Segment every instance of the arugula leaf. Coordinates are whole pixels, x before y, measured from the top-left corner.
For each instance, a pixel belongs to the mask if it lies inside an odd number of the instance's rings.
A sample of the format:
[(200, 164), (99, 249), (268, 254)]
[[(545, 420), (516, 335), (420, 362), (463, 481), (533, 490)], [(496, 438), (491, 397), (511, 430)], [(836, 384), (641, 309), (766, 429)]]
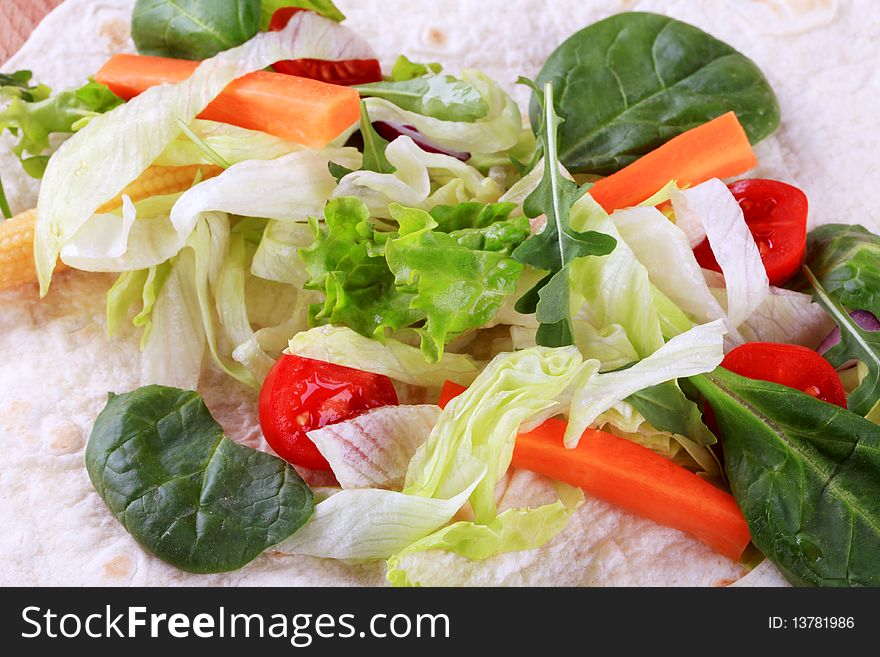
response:
[[(91, 81), (78, 89), (64, 91), (49, 97), (50, 89), (43, 85), (27, 87), (30, 76), (30, 71), (20, 71), (0, 79), (0, 96), (11, 97), (11, 103), (0, 112), (0, 133), (8, 129), (18, 140), (12, 150), (19, 158), (26, 172), (34, 178), (41, 178), (49, 158), (42, 153), (49, 148), (49, 136), (54, 133), (72, 133), (84, 126), (93, 116), (109, 111), (124, 102), (104, 85)], [(4, 80), (13, 80), (13, 86), (3, 86)]]
[(880, 331), (867, 331), (861, 328), (841, 304), (833, 299), (822, 286), (808, 267), (804, 267), (803, 273), (813, 288), (815, 301), (824, 309), (840, 328), (840, 342), (824, 353), (824, 357), (835, 367), (839, 367), (853, 358), (863, 363), (867, 368), (867, 374), (856, 389), (847, 396), (847, 406), (853, 412), (863, 416), (867, 414), (880, 399)]
[(644, 389), (632, 395), (625, 400), (633, 405), (636, 409), (654, 428), (685, 436), (701, 445), (711, 445), (716, 443), (717, 439), (703, 421), (701, 412), (698, 406), (686, 396), (676, 381), (671, 381)]
[(345, 15), (336, 7), (332, 0), (262, 0), (261, 5), (261, 30), (268, 30), (273, 14), (279, 9), (289, 7), (295, 7), (313, 11), (325, 17), (340, 23), (345, 19)]
[[(352, 196), (330, 200), (325, 210), (325, 229), (312, 220), (316, 242), (299, 252), (310, 276), (305, 288), (323, 291), (324, 302), (310, 307), (310, 320), (313, 325), (329, 324), (346, 326), (363, 335), (383, 340), (387, 332), (410, 327), (420, 335), (422, 354), (431, 363), (442, 358), (445, 344), (461, 333), (488, 323), (514, 290), (523, 267), (509, 255), (529, 234), (529, 225), (526, 217), (508, 218), (512, 204), (461, 208), (452, 205), (440, 213), (454, 218), (448, 225), (465, 227), (445, 232), (427, 211), (394, 204), (388, 208), (400, 227), (399, 233), (374, 231), (366, 204)], [(474, 224), (467, 225), (463, 217), (472, 217)], [(491, 216), (499, 219), (481, 226)]]
[[(547, 59), (536, 79), (539, 86), (551, 81), (559, 93), (560, 111), (568, 120), (561, 130), (560, 159), (570, 171), (611, 174), (677, 135), (730, 111), (735, 111), (750, 141), (755, 144), (777, 129), (781, 117), (777, 101), (769, 83), (756, 64), (735, 49), (695, 27), (662, 15), (644, 12), (623, 12), (592, 24), (569, 37)], [(537, 131), (541, 115), (539, 98), (534, 97), (530, 108), (531, 124)]]
[(360, 121), (360, 130), (363, 140), (363, 153), (362, 170), (373, 171), (380, 173), (393, 173), (396, 169), (390, 164), (385, 155), (385, 151), (389, 143), (376, 132), (371, 123), (365, 101), (361, 100), (360, 105), (361, 112)]
[(865, 310), (880, 318), (880, 237), (859, 225), (827, 224), (810, 231), (807, 240), (807, 257), (806, 264), (829, 295), (849, 310)]
[(409, 307), (422, 311), (426, 319), (424, 326), (418, 329), (422, 342), (422, 350), (428, 362), (436, 362), (442, 355), (445, 343), (455, 336), (489, 322), (510, 294), (514, 292), (523, 267), (509, 256), (509, 252), (530, 234), (526, 218), (493, 224), (486, 228), (476, 228), (446, 233), (433, 230), (438, 225), (426, 211), (390, 204), (389, 211), (400, 226), (400, 236), (387, 240), (385, 254), (390, 270), (394, 273), (397, 289), (415, 292)]
[(261, 16), (261, 0), (214, 0), (207, 2), (200, 0), (137, 0), (132, 17), (131, 34), (138, 51), (142, 54), (194, 60), (204, 60), (247, 41), (259, 31)]
[(391, 80), (397, 82), (409, 80), (430, 75), (436, 75), (442, 72), (442, 66), (438, 63), (419, 63), (409, 60), (405, 55), (401, 54), (394, 63), (391, 74)]
[(689, 379), (710, 404), (719, 423), (730, 487), (749, 525), (752, 541), (796, 585), (851, 586), (855, 585), (880, 586), (880, 453), (880, 427), (856, 414), (814, 398), (795, 389), (768, 382), (744, 378), (721, 368)]
[(328, 169), (332, 176), (336, 179), (337, 183), (346, 175), (354, 171), (344, 166), (331, 161), (328, 164)]
[(544, 91), (544, 114), (541, 138), (544, 154), (544, 174), (538, 186), (525, 200), (523, 209), (526, 216), (532, 218), (544, 214), (547, 219), (545, 228), (539, 233), (530, 237), (513, 252), (513, 257), (520, 262), (550, 273), (517, 302), (516, 310), (522, 313), (535, 313), (540, 325), (536, 338), (538, 344), (546, 346), (563, 346), (573, 343), (569, 287), (569, 266), (575, 258), (590, 255), (606, 255), (615, 249), (616, 241), (613, 237), (593, 231), (580, 232), (573, 229), (569, 221), (569, 213), (575, 202), (587, 191), (560, 174), (557, 153), (558, 129), (563, 120), (554, 112), (552, 84), (548, 83)]
[(28, 70), (21, 70), (11, 73), (0, 73), (0, 97), (7, 98), (18, 97), (27, 102), (36, 102), (48, 98), (51, 92), (48, 86), (41, 84), (32, 86), (30, 83), (32, 78), (32, 72)]
[(97, 418), (85, 451), (86, 468), (94, 487), (115, 516), (141, 545), (161, 559), (181, 569), (198, 573), (224, 572), (241, 568), (269, 547), (289, 537), (307, 521), (313, 511), (312, 492), (290, 465), (278, 458), (227, 439), (197, 392), (153, 385), (120, 395), (110, 394), (107, 404)]
[(445, 121), (462, 122), (473, 122), (485, 117), (489, 112), (489, 106), (475, 86), (468, 82), (448, 75), (435, 75), (427, 77), (422, 77), (399, 81), (383, 81), (353, 86), (364, 97), (374, 97), (383, 98), (406, 110)]

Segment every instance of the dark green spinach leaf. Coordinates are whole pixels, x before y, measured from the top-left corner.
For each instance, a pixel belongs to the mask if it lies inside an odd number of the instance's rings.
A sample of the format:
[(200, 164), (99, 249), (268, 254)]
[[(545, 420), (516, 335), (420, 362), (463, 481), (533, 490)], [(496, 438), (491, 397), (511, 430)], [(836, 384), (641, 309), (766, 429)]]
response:
[(880, 318), (880, 237), (859, 225), (827, 224), (810, 231), (807, 240), (807, 257), (806, 264), (829, 295), (849, 310), (865, 310)]
[(655, 428), (684, 436), (702, 445), (711, 445), (717, 442), (716, 437), (702, 420), (702, 414), (698, 406), (686, 396), (675, 380), (644, 389), (627, 398), (626, 401), (632, 404), (641, 415)]
[(85, 452), (86, 466), (93, 485), (120, 522), (141, 545), (161, 559), (181, 569), (198, 573), (224, 572), (241, 568), (269, 547), (287, 538), (307, 521), (313, 510), (312, 494), (293, 468), (281, 459), (228, 440), (197, 393), (153, 385), (122, 395), (112, 395), (96, 421)]
[(535, 313), (540, 325), (536, 338), (538, 344), (554, 347), (573, 344), (569, 286), (569, 266), (575, 258), (590, 255), (606, 255), (615, 249), (616, 241), (613, 237), (593, 231), (580, 232), (573, 229), (569, 221), (570, 208), (587, 190), (560, 175), (557, 154), (558, 128), (562, 121), (554, 110), (552, 85), (548, 82), (544, 91), (544, 117), (541, 122), (541, 138), (544, 155), (544, 173), (539, 185), (524, 201), (523, 210), (526, 216), (532, 218), (544, 214), (547, 220), (545, 228), (522, 243), (512, 254), (517, 261), (550, 272), (517, 302), (516, 311), (526, 314)]
[(222, 51), (242, 44), (254, 36), (260, 28), (261, 12), (261, 0), (137, 0), (132, 17), (132, 37), (139, 52), (143, 54), (195, 60), (207, 59)]
[(748, 379), (718, 367), (714, 372), (689, 379), (710, 404), (719, 422), (728, 478), (734, 495), (748, 522), (753, 542), (795, 585), (880, 586), (880, 442), (880, 427), (854, 413), (819, 400), (794, 389), (768, 382)]
[(446, 121), (473, 122), (487, 116), (490, 107), (474, 86), (468, 82), (446, 75), (433, 75), (398, 81), (384, 81), (354, 86), (363, 97), (377, 97), (386, 99), (403, 109)]
[(863, 416), (867, 415), (880, 399), (880, 332), (862, 329), (839, 302), (832, 298), (815, 277), (809, 268), (805, 267), (803, 273), (814, 290), (814, 301), (820, 305), (836, 323), (840, 330), (840, 342), (824, 353), (824, 357), (835, 367), (840, 367), (852, 359), (860, 360), (866, 367), (868, 373), (858, 386), (847, 396), (847, 405), (851, 411)]
[[(658, 14), (633, 12), (613, 15), (574, 34), (550, 55), (536, 79), (539, 86), (552, 81), (559, 98), (559, 111), (566, 119), (561, 134), (559, 158), (570, 171), (610, 174), (677, 135), (733, 109), (753, 144), (770, 135), (779, 125), (779, 108), (772, 90), (757, 65), (736, 50), (695, 27)], [(537, 131), (541, 116), (540, 104), (534, 97), (530, 110), (533, 128)]]

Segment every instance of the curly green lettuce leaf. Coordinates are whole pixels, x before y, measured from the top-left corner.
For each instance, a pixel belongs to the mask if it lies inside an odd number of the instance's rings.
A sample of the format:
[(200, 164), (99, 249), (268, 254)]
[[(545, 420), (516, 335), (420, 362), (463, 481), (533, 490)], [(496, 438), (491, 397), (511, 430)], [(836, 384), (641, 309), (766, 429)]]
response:
[(0, 97), (5, 98), (9, 98), (18, 97), (27, 102), (34, 102), (47, 99), (51, 94), (51, 89), (44, 84), (32, 84), (31, 82), (33, 75), (31, 70), (20, 70), (10, 73), (0, 73)]
[(300, 251), (300, 256), (305, 263), (309, 278), (305, 288), (324, 292), (324, 303), (314, 305), (310, 314), (314, 325), (329, 324), (349, 326), (362, 335), (383, 339), (388, 329), (392, 332), (424, 319), (423, 313), (411, 306), (414, 294), (398, 288), (383, 251), (386, 234), (376, 233), (365, 205), (356, 198), (341, 197), (331, 200), (325, 208), (323, 226), (316, 221), (311, 222), (316, 236), (312, 245)]
[[(363, 335), (383, 340), (387, 334), (406, 328), (414, 328), (421, 337), (423, 354), (430, 363), (441, 358), (446, 344), (462, 333), (489, 323), (516, 287), (522, 268), (509, 254), (529, 235), (528, 223), (524, 218), (505, 219), (510, 206), (477, 210), (470, 206), (448, 225), (463, 225), (466, 217), (478, 222), (493, 218), (498, 220), (487, 225), (462, 228), (447, 233), (437, 230), (438, 224), (427, 211), (391, 203), (389, 207), (390, 216), (399, 226), (399, 232), (379, 232), (374, 228), (367, 206), (356, 198), (342, 197), (331, 200), (325, 208), (323, 225), (313, 222), (315, 242), (299, 252), (309, 276), (305, 288), (324, 292), (324, 302), (313, 306), (311, 316), (314, 325), (328, 324), (348, 326)], [(454, 208), (440, 212), (449, 216), (456, 214)]]
[(495, 222), (484, 228), (468, 228), (446, 233), (434, 230), (437, 226), (431, 215), (421, 210), (392, 205), (390, 209), (393, 217), (400, 224), (400, 235), (386, 241), (384, 252), (397, 289), (414, 294), (408, 306), (424, 315), (426, 324), (417, 330), (422, 339), (422, 351), (430, 362), (442, 357), (444, 345), (454, 337), (489, 322), (510, 294), (514, 293), (523, 267), (510, 256), (510, 252), (530, 234), (526, 219)]
[(17, 140), (12, 149), (27, 173), (36, 178), (42, 177), (48, 161), (49, 139), (52, 134), (67, 134), (75, 132), (88, 123), (89, 119), (113, 109), (124, 102), (104, 85), (91, 81), (77, 89), (64, 91), (50, 96), (49, 88), (44, 85), (29, 87), (30, 71), (19, 71), (9, 75), (0, 75), (0, 99), (9, 98), (10, 102), (0, 113), (0, 133), (9, 130)]
[(548, 346), (572, 345), (574, 335), (571, 323), (569, 268), (573, 261), (583, 256), (608, 254), (614, 249), (616, 242), (613, 237), (594, 231), (575, 230), (570, 219), (571, 208), (586, 191), (559, 174), (557, 154), (558, 128), (563, 121), (554, 111), (552, 86), (548, 84), (544, 93), (544, 120), (541, 138), (544, 151), (544, 173), (540, 183), (524, 202), (523, 207), (526, 216), (532, 218), (544, 215), (547, 221), (544, 229), (527, 240), (513, 253), (518, 261), (548, 272), (547, 276), (520, 300), (517, 310), (521, 312), (535, 312), (541, 325), (537, 335), (537, 343)]

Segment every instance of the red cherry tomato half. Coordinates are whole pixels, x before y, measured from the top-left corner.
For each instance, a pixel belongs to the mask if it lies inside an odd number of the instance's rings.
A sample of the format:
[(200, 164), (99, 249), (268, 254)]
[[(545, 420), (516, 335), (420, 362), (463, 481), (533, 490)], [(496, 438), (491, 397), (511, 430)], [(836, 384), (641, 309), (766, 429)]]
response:
[(826, 402), (846, 408), (846, 395), (838, 373), (831, 364), (816, 352), (805, 347), (787, 344), (754, 342), (744, 344), (730, 351), (722, 361), (721, 366), (739, 375), (754, 379), (776, 383), (799, 390)]
[[(798, 188), (783, 182), (765, 179), (744, 179), (728, 186), (743, 211), (745, 221), (755, 240), (770, 283), (774, 285), (782, 285), (799, 271), (806, 251), (806, 234), (808, 203), (806, 195)], [(721, 271), (708, 242), (704, 240), (694, 250), (697, 261), (704, 268), (719, 272)]]
[(259, 420), (264, 437), (276, 453), (288, 462), (312, 469), (330, 471), (330, 465), (306, 435), (308, 431), (349, 419), (375, 407), (398, 404), (398, 399), (391, 380), (386, 376), (337, 365), (323, 361), (285, 354), (275, 364), (264, 381), (259, 398)]
[[(344, 86), (349, 86), (381, 81), (382, 77), (380, 63), (375, 59), (330, 61), (331, 60), (303, 59), (278, 61), (273, 66), (276, 72), (284, 74), (298, 76)], [(280, 31), (286, 26), (294, 14), (305, 9), (297, 7), (283, 7), (274, 12), (270, 21), (269, 31)]]

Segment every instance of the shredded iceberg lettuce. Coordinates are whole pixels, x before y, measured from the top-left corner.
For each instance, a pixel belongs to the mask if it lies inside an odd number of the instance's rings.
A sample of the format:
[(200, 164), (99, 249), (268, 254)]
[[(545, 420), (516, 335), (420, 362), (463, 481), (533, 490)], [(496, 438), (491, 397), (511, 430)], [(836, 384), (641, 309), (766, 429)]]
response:
[(348, 328), (326, 325), (296, 334), (289, 340), (289, 353), (376, 373), (383, 374), (395, 380), (414, 385), (438, 389), (448, 380), (464, 385), (468, 385), (480, 374), (481, 364), (468, 355), (445, 352), (437, 362), (428, 363), (419, 348), (389, 338), (383, 343), (363, 336)]
[(734, 197), (725, 184), (717, 179), (712, 179), (691, 189), (682, 191), (672, 190), (670, 195), (677, 222), (686, 226), (700, 223), (703, 227), (713, 252), (724, 276), (727, 300), (727, 314), (731, 328), (737, 328), (759, 307), (769, 292), (769, 282), (755, 241), (745, 222), (742, 210)]
[(455, 158), (444, 154), (426, 152), (416, 145), (409, 136), (400, 136), (385, 148), (385, 157), (394, 169), (393, 173), (382, 173), (366, 170), (352, 171), (340, 179), (338, 188), (333, 192), (333, 197), (355, 197), (364, 202), (369, 209), (372, 216), (386, 219), (390, 218), (388, 207), (391, 203), (428, 210), (440, 204), (450, 205), (472, 201), (487, 203), (496, 201), (503, 191), (492, 178), (483, 176), (479, 171)]
[(723, 321), (717, 320), (708, 324), (697, 326), (682, 334), (673, 338), (654, 353), (626, 369), (593, 376), (576, 387), (573, 392), (569, 420), (564, 439), (566, 447), (576, 446), (585, 430), (594, 423), (597, 417), (616, 403), (645, 388), (676, 379), (711, 371), (723, 361), (723, 339), (725, 331)]
[[(261, 131), (250, 130), (229, 124), (206, 120), (196, 119), (188, 127), (202, 142), (229, 164), (235, 164), (250, 159), (269, 160), (303, 149), (300, 145)], [(197, 144), (185, 134), (181, 134), (167, 146), (152, 164), (159, 166), (183, 166), (214, 163)]]
[(433, 143), (449, 150), (474, 153), (495, 153), (508, 150), (516, 146), (520, 138), (522, 130), (521, 110), (509, 95), (494, 81), (483, 73), (473, 70), (463, 70), (460, 78), (474, 86), (488, 106), (488, 114), (476, 121), (446, 121), (403, 109), (383, 98), (369, 98), (365, 101), (369, 115), (372, 120), (413, 126)]
[(310, 12), (302, 12), (295, 15), (283, 31), (261, 33), (243, 45), (223, 52), (203, 62), (189, 78), (179, 84), (154, 86), (112, 111), (92, 119), (89, 124), (64, 143), (50, 160), (40, 189), (35, 237), (35, 255), (41, 295), (46, 294), (60, 252), (101, 205), (115, 197), (155, 161), (180, 132), (179, 121), (188, 124), (234, 79), (280, 60), (302, 58), (358, 59), (363, 53), (363, 42), (346, 28)]

